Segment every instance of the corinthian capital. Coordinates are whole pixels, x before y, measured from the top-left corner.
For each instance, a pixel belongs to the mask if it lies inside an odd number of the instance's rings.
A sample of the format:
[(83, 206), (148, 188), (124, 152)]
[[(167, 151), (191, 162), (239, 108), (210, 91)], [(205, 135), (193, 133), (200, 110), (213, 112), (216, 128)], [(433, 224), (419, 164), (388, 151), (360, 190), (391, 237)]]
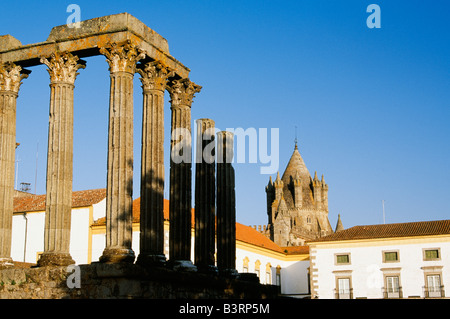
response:
[(137, 72), (141, 75), (140, 79), (142, 83), (143, 90), (154, 89), (164, 91), (166, 87), (168, 77), (175, 75), (173, 71), (161, 61), (153, 61), (141, 65), (137, 67)]
[(15, 64), (11, 62), (7, 62), (0, 65), (0, 91), (12, 91), (18, 93), (21, 84), (21, 80), (28, 77), (28, 75), (31, 71), (26, 70), (22, 70), (22, 67)]
[[(44, 57), (40, 58), (40, 62), (46, 65), (49, 68), (47, 70), (50, 76), (51, 84), (57, 82), (74, 84), (77, 74), (78, 76), (77, 70), (81, 68), (85, 68), (85, 61), (81, 60), (76, 56), (74, 56), (69, 52), (56, 52), (51, 54), (50, 60), (48, 60)], [(79, 60), (82, 63), (78, 63)]]
[(194, 94), (200, 92), (202, 87), (198, 85), (186, 78), (186, 79), (177, 80), (173, 80), (168, 84), (167, 89), (169, 93), (171, 98), (171, 102), (172, 106), (181, 106), (179, 105), (191, 106)]
[(134, 74), (136, 70), (136, 63), (145, 57), (145, 52), (137, 46), (132, 44), (130, 40), (119, 43), (113, 42), (114, 43), (109, 43), (104, 47), (100, 47), (100, 53), (104, 55), (107, 59), (107, 63), (109, 64), (109, 70), (111, 73), (118, 72), (126, 72)]

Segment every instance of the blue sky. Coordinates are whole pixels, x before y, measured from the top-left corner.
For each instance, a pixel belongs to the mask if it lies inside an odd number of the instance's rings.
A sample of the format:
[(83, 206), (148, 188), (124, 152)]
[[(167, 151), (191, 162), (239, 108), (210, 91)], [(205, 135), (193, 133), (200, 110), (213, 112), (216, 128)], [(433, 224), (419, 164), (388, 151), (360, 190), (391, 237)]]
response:
[[(206, 117), (214, 119), (218, 128), (279, 128), (280, 174), (284, 171), (293, 150), (296, 126), (300, 152), (311, 174), (323, 174), (329, 186), (329, 219), (334, 228), (339, 213), (345, 226), (383, 223), (381, 200), (385, 200), (386, 223), (444, 219), (450, 216), (449, 122), (450, 118), (450, 3), (446, 1), (319, 1), (75, 1), (68, 1), (22, 1), (19, 9), (14, 2), (3, 3), (0, 15), (0, 34), (11, 34), (25, 44), (45, 41), (52, 27), (66, 23), (68, 4), (75, 3), (81, 7), (81, 20), (124, 12), (130, 13), (168, 40), (171, 55), (191, 69), (190, 79), (203, 87), (192, 105), (192, 120)], [(87, 58), (87, 66), (77, 78), (75, 92), (74, 170), (74, 190), (105, 187), (109, 80), (108, 67), (103, 56)], [(21, 143), (15, 154), (19, 160), (18, 182), (30, 182), (32, 192), (45, 193), (45, 185), (49, 92), (49, 78), (44, 66), (32, 67), (32, 74), (23, 82), (17, 104), (17, 142)], [(236, 164), (237, 221), (249, 225), (267, 223), (265, 191), (269, 176), (260, 173), (260, 164)], [(134, 197), (139, 197), (140, 137), (142, 98), (139, 79), (135, 75), (135, 162)], [(368, 29), (366, 8), (373, 2), (381, 7), (381, 29)], [(166, 150), (170, 123), (170, 108), (167, 102), (165, 112)]]

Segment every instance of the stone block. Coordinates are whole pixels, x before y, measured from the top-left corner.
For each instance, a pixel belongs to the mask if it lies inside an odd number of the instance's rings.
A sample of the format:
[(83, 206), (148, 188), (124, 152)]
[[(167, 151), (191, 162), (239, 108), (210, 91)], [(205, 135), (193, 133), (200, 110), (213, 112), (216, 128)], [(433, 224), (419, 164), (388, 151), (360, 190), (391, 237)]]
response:
[(22, 46), (22, 44), (19, 40), (8, 34), (9, 35), (4, 35), (0, 36), (0, 52), (2, 51), (6, 51)]
[(68, 24), (54, 27), (51, 31), (47, 41), (50, 42), (52, 41), (59, 42), (103, 34), (125, 31), (129, 31), (146, 41), (165, 53), (169, 54), (168, 41), (134, 17), (127, 13), (121, 13), (119, 14), (105, 16), (83, 21), (80, 22), (80, 27), (70, 27)]

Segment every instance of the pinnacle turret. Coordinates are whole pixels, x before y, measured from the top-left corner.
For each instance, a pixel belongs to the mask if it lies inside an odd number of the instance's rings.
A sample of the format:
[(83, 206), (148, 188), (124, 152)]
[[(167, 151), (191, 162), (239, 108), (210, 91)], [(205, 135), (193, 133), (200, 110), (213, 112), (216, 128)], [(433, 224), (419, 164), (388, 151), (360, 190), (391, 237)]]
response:
[(345, 229), (342, 223), (340, 216), (340, 214), (338, 214), (338, 220), (336, 225), (335, 232), (337, 232)]

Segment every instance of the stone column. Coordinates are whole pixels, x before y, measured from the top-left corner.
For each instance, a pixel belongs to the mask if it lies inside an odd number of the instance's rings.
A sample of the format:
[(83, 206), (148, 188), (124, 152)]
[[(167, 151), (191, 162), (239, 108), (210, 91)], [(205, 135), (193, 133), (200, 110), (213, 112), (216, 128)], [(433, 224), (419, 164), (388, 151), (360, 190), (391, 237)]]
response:
[(171, 72), (162, 62), (154, 61), (143, 65), (139, 65), (137, 70), (141, 76), (143, 92), (143, 106), (141, 160), (141, 180), (140, 213), (140, 253), (136, 263), (147, 265), (163, 265), (166, 260), (164, 253), (164, 133), (164, 92), (166, 87), (167, 79)]
[(191, 194), (192, 190), (191, 181), (191, 160), (191, 106), (193, 97), (195, 93), (200, 92), (201, 87), (195, 84), (188, 79), (172, 80), (167, 88), (170, 94), (171, 100), (171, 143), (170, 166), (170, 194), (169, 217), (170, 221), (169, 236), (169, 257), (171, 266), (175, 269), (186, 270), (197, 270), (190, 259), (191, 251)]
[(10, 256), (11, 252), (12, 219), (13, 216), (14, 178), (16, 137), (16, 102), (20, 85), (22, 79), (27, 77), (30, 72), (10, 62), (0, 64), (0, 268), (11, 265), (12, 260)]
[(132, 246), (132, 205), (133, 177), (133, 79), (136, 68), (136, 63), (146, 55), (129, 41), (121, 43), (110, 43), (104, 47), (100, 48), (100, 53), (105, 55), (109, 65), (110, 77), (109, 131), (108, 136), (107, 177), (106, 210), (106, 247), (100, 259), (101, 262), (109, 263), (128, 262), (134, 262), (135, 256)]
[(70, 255), (70, 237), (72, 202), (73, 156), (73, 97), (74, 85), (78, 69), (85, 68), (85, 62), (78, 63), (79, 58), (67, 52), (63, 53), (53, 53), (51, 59), (41, 58), (41, 63), (47, 65), (51, 81), (50, 86), (51, 90), (50, 99), (47, 166), (46, 195), (46, 206), (44, 236), (44, 251), (38, 262), (38, 266), (59, 265), (68, 265), (74, 263)]
[(223, 131), (218, 133), (218, 139), (217, 146), (218, 150), (217, 163), (217, 264), (220, 274), (226, 276), (236, 276), (237, 272), (235, 268), (236, 248), (236, 229), (235, 192), (235, 178), (234, 169), (231, 163), (233, 155), (233, 135), (231, 132)]
[(199, 272), (216, 273), (217, 269), (215, 266), (215, 175), (215, 131), (214, 133), (215, 124), (213, 120), (209, 119), (198, 119), (197, 124), (196, 168), (195, 179), (195, 242), (194, 246), (195, 264)]

